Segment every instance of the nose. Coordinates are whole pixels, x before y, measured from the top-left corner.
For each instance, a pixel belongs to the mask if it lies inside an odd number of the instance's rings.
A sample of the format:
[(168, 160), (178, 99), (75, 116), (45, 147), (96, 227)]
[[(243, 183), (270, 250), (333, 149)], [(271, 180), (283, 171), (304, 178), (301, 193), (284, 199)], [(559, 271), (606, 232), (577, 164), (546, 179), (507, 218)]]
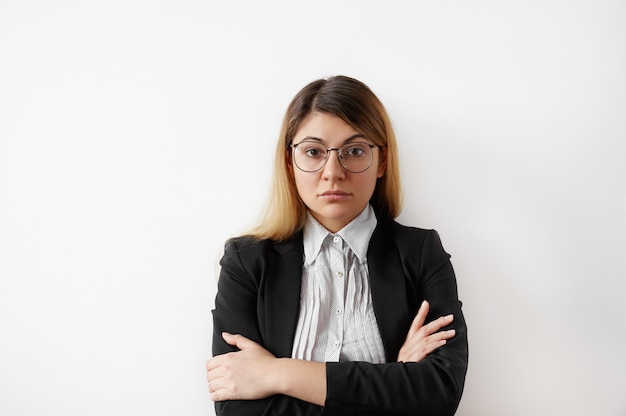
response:
[(325, 180), (332, 180), (330, 179), (339, 180), (343, 180), (345, 177), (345, 171), (340, 162), (339, 157), (339, 149), (332, 149), (329, 151), (328, 158), (323, 169), (323, 175), (322, 175)]

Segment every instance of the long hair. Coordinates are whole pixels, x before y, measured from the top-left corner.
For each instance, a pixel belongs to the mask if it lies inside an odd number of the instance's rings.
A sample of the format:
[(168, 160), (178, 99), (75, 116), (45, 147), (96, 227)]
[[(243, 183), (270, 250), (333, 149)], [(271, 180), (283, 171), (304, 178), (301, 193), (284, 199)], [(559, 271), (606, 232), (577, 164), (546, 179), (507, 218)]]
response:
[(378, 179), (370, 203), (379, 219), (395, 219), (402, 209), (402, 197), (396, 139), (387, 113), (383, 105), (367, 85), (355, 79), (344, 76), (334, 76), (329, 78), (313, 81), (297, 93), (289, 105), (284, 118), (276, 149), (271, 194), (261, 222), (248, 235), (261, 239), (286, 240), (298, 233), (304, 226), (307, 208), (298, 194), (292, 170), (290, 144), (305, 118), (313, 112), (325, 113), (339, 118), (382, 148), (381, 156), (386, 158), (386, 168), (382, 177)]

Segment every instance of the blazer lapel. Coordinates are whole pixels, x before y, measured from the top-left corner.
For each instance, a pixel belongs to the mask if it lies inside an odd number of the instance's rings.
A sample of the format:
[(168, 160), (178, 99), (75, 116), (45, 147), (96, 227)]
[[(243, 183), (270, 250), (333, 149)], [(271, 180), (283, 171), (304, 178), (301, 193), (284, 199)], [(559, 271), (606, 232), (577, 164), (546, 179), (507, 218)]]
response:
[(292, 352), (293, 344), (297, 322), (299, 315), (301, 283), (303, 260), (303, 250), (302, 233), (287, 241), (275, 243), (269, 253), (265, 279), (264, 300), (258, 304), (265, 309), (259, 311), (259, 316), (265, 316), (265, 331), (262, 330), (269, 350), (279, 357), (290, 357)]
[(409, 316), (406, 296), (397, 296), (401, 294), (406, 294), (406, 282), (399, 253), (395, 245), (395, 241), (389, 232), (389, 225), (379, 223), (370, 240), (368, 251), (369, 276), (374, 310), (385, 349), (387, 362), (396, 361), (398, 352), (404, 341), (409, 325)]

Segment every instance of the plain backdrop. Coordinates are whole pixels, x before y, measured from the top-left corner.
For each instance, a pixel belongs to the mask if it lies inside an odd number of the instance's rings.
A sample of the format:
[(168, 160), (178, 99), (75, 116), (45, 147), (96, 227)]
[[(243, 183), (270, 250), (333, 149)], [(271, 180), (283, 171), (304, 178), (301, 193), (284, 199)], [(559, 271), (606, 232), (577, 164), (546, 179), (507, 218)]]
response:
[(337, 74), (351, 75), (367, 83), (387, 106), (398, 136), (406, 198), (401, 223), (437, 229), (454, 263), (469, 328), (470, 366), (459, 416), (575, 415), (626, 416), (626, 3), (617, 0), (467, 1), (288, 1), (134, 0), (84, 1), (0, 0), (0, 414), (8, 416), (37, 415), (213, 415), (205, 380), (204, 363), (211, 353), (211, 311), (216, 288), (215, 266), (224, 240), (254, 224), (269, 192), (271, 160), (283, 112), (292, 96), (310, 80)]

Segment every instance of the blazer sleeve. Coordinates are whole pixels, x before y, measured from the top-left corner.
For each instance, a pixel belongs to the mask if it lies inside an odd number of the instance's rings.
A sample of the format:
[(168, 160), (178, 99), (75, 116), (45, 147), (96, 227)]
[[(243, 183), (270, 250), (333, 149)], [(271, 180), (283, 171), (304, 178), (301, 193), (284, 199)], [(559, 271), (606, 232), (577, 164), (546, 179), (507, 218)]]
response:
[[(213, 340), (212, 351), (214, 356), (237, 350), (221, 338), (221, 333), (225, 331), (236, 334), (241, 334), (265, 347), (259, 328), (257, 313), (257, 305), (260, 276), (257, 275), (262, 267), (262, 256), (256, 254), (262, 251), (263, 242), (252, 242), (247, 239), (236, 239), (227, 243), (224, 254), (220, 263), (221, 268), (213, 316)], [(305, 416), (317, 416), (322, 414), (322, 408), (318, 406), (283, 395), (276, 395), (262, 400), (237, 400), (216, 402), (215, 407), (217, 416), (277, 416), (282, 415)], [(245, 261), (242, 260), (242, 250), (246, 251)]]
[[(410, 309), (409, 325), (423, 299), (428, 300), (431, 307), (427, 321), (449, 314), (454, 314), (454, 321), (447, 329), (455, 328), (456, 334), (454, 338), (419, 362), (394, 362), (383, 364), (360, 362), (327, 363), (327, 396), (324, 415), (402, 415), (449, 416), (455, 413), (461, 398), (467, 369), (468, 351), (466, 324), (461, 309), (461, 303), (458, 299), (456, 280), (449, 256), (444, 250), (435, 231), (419, 230), (420, 239), (403, 239), (397, 249), (406, 281), (408, 304), (415, 306)], [(393, 349), (393, 356), (397, 357), (401, 343)], [(389, 299), (386, 307), (393, 308), (396, 301)], [(401, 335), (403, 340), (409, 330), (407, 325), (405, 333)], [(398, 292), (398, 298), (405, 295)]]

